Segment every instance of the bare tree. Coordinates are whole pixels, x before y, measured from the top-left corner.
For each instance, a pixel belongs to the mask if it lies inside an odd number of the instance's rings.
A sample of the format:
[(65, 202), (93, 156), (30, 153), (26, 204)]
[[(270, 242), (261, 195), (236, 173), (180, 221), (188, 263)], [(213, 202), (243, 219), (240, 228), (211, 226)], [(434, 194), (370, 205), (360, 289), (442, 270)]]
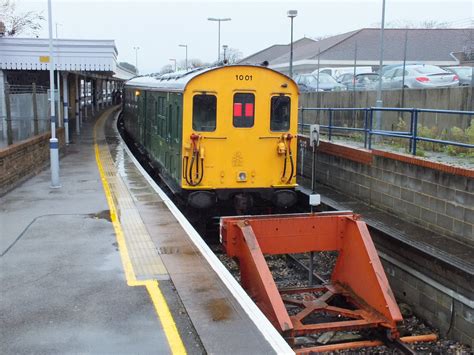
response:
[(161, 74), (159, 75), (170, 73), (174, 71), (172, 65), (170, 64), (166, 64), (166, 65), (162, 67), (158, 74)]
[(17, 36), (21, 34), (28, 34), (37, 36), (42, 27), (41, 22), (45, 20), (44, 16), (40, 13), (32, 11), (23, 12), (19, 13), (16, 8), (16, 4), (15, 0), (0, 0), (0, 22), (3, 22), (5, 26), (5, 36)]
[[(227, 48), (225, 52), (225, 57), (227, 61), (227, 63), (232, 64), (236, 63), (242, 59), (243, 57), (243, 55), (241, 51), (235, 48)], [(224, 58), (224, 52), (222, 52), (221, 57), (222, 58)]]
[[(198, 58), (191, 58), (190, 60), (189, 58), (187, 64), (189, 69), (197, 68), (210, 65), (207, 63)], [(182, 68), (184, 69), (186, 65), (186, 61), (184, 60), (180, 60), (178, 63), (178, 68)]]

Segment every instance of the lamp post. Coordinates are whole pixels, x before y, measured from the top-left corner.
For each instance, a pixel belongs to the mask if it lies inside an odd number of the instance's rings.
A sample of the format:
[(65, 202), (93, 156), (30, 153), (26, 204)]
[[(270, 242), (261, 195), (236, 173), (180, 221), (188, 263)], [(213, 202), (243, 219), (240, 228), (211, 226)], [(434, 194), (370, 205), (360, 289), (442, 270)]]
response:
[(225, 64), (226, 61), (226, 52), (228, 48), (228, 45), (224, 45), (222, 46), (223, 50), (223, 58), (224, 56), (223, 60)]
[[(382, 70), (383, 66), (384, 44), (384, 34), (385, 12), (385, 0), (383, 0), (382, 7), (382, 14), (380, 34), (380, 47), (379, 70), (379, 79), (377, 93), (376, 103), (376, 107), (383, 107), (382, 94)], [(381, 130), (381, 111), (376, 111), (376, 122), (375, 126), (377, 130)], [(376, 136), (376, 140), (381, 138), (380, 136)]]
[(138, 67), (138, 50), (141, 48), (138, 46), (134, 46), (133, 48), (135, 51), (135, 60), (136, 58), (135, 62), (136, 74), (140, 73), (139, 72)]
[(175, 73), (177, 69), (176, 64), (176, 59), (172, 58), (168, 59), (173, 62), (174, 62), (174, 71)]
[(60, 105), (61, 105), (60, 101), (61, 93), (60, 95), (61, 90), (60, 79), (60, 64), (59, 52), (58, 31), (58, 26), (62, 26), (62, 24), (56, 22), (55, 25), (56, 34), (57, 52), (57, 59), (56, 63), (57, 71), (56, 80), (56, 84), (58, 96), (57, 109), (58, 127), (62, 127), (62, 120), (61, 109)]
[(51, 181), (51, 188), (60, 188), (59, 175), (59, 143), (56, 137), (56, 121), (55, 109), (54, 78), (54, 69), (53, 42), (53, 32), (51, 0), (48, 0), (48, 10), (49, 44), (49, 61), (50, 83), (50, 97), (51, 127), (50, 150)]
[(220, 60), (220, 32), (221, 22), (226, 21), (231, 21), (231, 18), (208, 18), (209, 22), (210, 21), (218, 22), (218, 59), (217, 61), (219, 64)]
[(290, 10), (287, 12), (287, 16), (290, 18), (291, 22), (291, 33), (290, 52), (290, 58), (289, 75), (292, 79), (293, 75), (293, 21), (294, 19), (297, 15), (297, 10)]
[(185, 68), (187, 72), (188, 66), (188, 45), (186, 44), (179, 44), (179, 47), (184, 47), (185, 49)]

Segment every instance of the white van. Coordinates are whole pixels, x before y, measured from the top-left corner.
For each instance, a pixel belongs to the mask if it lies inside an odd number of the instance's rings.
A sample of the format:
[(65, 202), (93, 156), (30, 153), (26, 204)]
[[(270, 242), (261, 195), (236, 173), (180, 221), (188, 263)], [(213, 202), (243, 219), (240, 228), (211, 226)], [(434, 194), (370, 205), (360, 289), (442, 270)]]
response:
[[(339, 67), (335, 68), (327, 67), (326, 68), (322, 68), (314, 70), (311, 74), (317, 74), (318, 72), (322, 73), (326, 73), (330, 75), (334, 78), (336, 79), (343, 74), (348, 73), (354, 73), (354, 67)], [(371, 73), (373, 72), (372, 67), (368, 66), (364, 66), (366, 67), (356, 67), (356, 74)]]

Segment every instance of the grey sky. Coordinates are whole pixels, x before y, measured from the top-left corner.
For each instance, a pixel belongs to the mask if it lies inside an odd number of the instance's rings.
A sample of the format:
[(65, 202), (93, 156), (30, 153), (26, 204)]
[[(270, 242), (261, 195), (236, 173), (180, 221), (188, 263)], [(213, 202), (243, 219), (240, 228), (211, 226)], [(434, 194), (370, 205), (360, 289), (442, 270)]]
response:
[[(139, 66), (141, 73), (157, 71), (165, 65), (170, 63), (169, 58), (184, 59), (185, 51), (179, 44), (189, 44), (189, 58), (199, 58), (205, 61), (214, 61), (217, 57), (217, 23), (207, 21), (207, 17), (231, 17), (233, 21), (222, 23), (221, 31), (221, 43), (240, 50), (246, 56), (273, 44), (290, 42), (290, 27), (286, 12), (290, 9), (298, 9), (298, 16), (294, 21), (295, 40), (303, 36), (311, 37), (341, 33), (364, 27), (371, 27), (380, 21), (382, 0), (346, 1), (225, 1), (127, 1), (108, 0), (94, 1), (53, 0), (53, 21), (63, 24), (59, 27), (59, 36), (64, 38), (97, 39), (115, 39), (119, 54), (119, 60), (135, 63), (134, 46), (139, 46)], [(386, 0), (386, 22), (409, 21), (416, 23), (429, 20), (448, 22), (454, 27), (466, 27), (474, 15), (473, 0), (446, 0), (442, 1), (424, 0)], [(47, 0), (17, 0), (18, 9), (43, 11), (43, 15), (47, 16)], [(47, 37), (47, 22), (45, 22), (40, 37)]]

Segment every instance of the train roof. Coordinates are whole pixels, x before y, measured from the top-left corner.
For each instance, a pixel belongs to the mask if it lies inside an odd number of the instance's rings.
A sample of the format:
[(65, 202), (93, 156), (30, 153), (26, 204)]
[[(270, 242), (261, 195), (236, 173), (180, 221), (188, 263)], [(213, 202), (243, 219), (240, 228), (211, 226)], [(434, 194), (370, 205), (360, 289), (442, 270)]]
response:
[[(190, 81), (195, 77), (210, 71), (230, 67), (255, 67), (264, 68), (268, 70), (276, 72), (275, 70), (264, 67), (252, 65), (228, 65), (226, 66), (218, 66), (199, 68), (187, 71), (183, 71), (165, 74), (160, 76), (143, 76), (134, 78), (126, 82), (125, 86), (137, 88), (147, 88), (159, 91), (169, 91), (182, 92)], [(279, 75), (284, 75), (284, 74), (277, 72)]]

